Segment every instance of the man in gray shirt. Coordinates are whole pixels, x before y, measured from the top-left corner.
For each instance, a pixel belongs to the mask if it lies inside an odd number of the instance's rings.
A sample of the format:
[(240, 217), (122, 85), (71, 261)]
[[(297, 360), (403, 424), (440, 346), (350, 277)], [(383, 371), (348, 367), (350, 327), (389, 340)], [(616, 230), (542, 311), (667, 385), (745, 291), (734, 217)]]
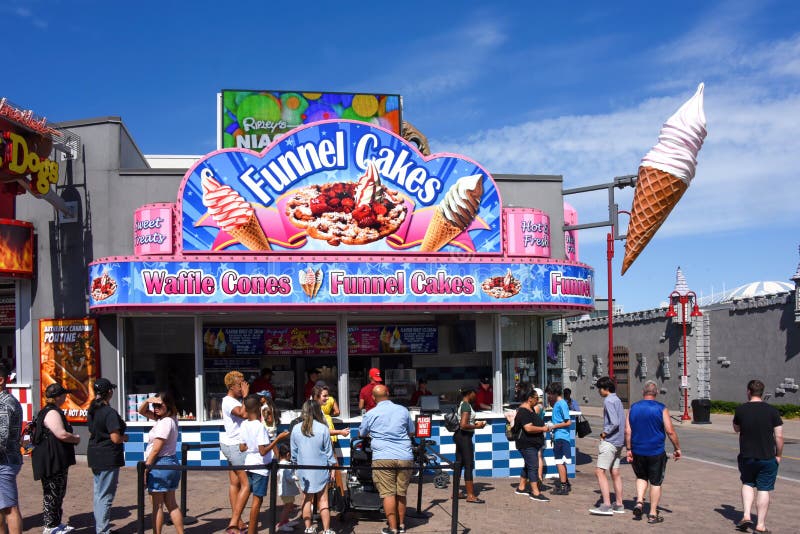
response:
[[(596, 385), (597, 389), (604, 400), (603, 429), (600, 435), (600, 439), (597, 463), (595, 473), (597, 477), (603, 503), (589, 510), (592, 515), (611, 515), (625, 512), (622, 500), (623, 494), (621, 472), (620, 474), (621, 452), (624, 445), (625, 428), (626, 420), (622, 403), (615, 392), (616, 388), (615, 384), (609, 377), (605, 376), (598, 379)], [(611, 504), (609, 483), (605, 473), (610, 470), (615, 494), (615, 505)]]

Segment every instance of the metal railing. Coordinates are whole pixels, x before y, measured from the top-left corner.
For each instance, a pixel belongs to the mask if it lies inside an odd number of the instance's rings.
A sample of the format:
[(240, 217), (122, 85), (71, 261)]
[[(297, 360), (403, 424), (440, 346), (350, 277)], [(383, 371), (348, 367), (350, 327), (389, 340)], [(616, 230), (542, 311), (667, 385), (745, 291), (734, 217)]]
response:
[[(442, 467), (453, 468), (451, 522), (451, 534), (458, 534), (458, 497), (461, 469), (456, 469), (454, 464), (435, 451), (426, 449), (429, 442), (422, 440), (417, 445), (417, 461), (413, 467), (374, 467), (369, 464), (358, 468), (371, 471), (380, 470), (400, 471), (405, 470), (418, 470), (417, 513), (422, 513), (422, 498), (423, 476), (426, 469), (425, 456), (427, 452), (432, 452), (442, 463)], [(187, 517), (188, 471), (244, 471), (258, 469), (264, 469), (264, 465), (232, 466), (225, 465), (215, 466), (188, 466), (188, 451), (194, 448), (219, 448), (219, 443), (192, 444), (183, 443), (181, 447), (181, 465), (159, 465), (152, 470), (174, 470), (181, 471), (181, 498), (179, 507), (183, 517)], [(327, 470), (349, 471), (351, 466), (281, 465), (273, 460), (268, 466), (270, 474), (269, 479), (269, 504), (267, 519), (270, 534), (275, 534), (277, 507), (277, 476), (279, 469)], [(145, 534), (145, 477), (146, 465), (144, 461), (138, 461), (137, 466), (137, 516), (136, 527), (138, 534)], [(195, 522), (195, 518), (187, 524)]]

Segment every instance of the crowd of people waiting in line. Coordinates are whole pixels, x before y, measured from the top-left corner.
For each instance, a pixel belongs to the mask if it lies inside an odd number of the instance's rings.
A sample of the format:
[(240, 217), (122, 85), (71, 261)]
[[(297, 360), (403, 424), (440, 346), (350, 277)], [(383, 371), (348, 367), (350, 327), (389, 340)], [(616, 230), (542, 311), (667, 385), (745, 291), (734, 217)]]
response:
[[(336, 429), (332, 418), (339, 415), (339, 407), (326, 385), (310, 372), (306, 399), (290, 431), (277, 432), (279, 415), (273, 403), (268, 373), (264, 373), (254, 385), (264, 388), (253, 394), (242, 373), (233, 370), (225, 375), (226, 397), (222, 400), (223, 426), (219, 448), (231, 466), (248, 466), (245, 470), (229, 470), (229, 498), (232, 512), (226, 534), (255, 534), (270, 470), (258, 467), (270, 464), (277, 451), (279, 496), (281, 508), (277, 531), (291, 532), (302, 519), (305, 534), (318, 533), (312, 522), (314, 507), (319, 514), (323, 534), (333, 534), (328, 498), (329, 485), (345, 489), (338, 469), (343, 457), (337, 446), (338, 437), (350, 435), (348, 429)], [(667, 438), (673, 444), (673, 459), (681, 459), (680, 445), (667, 407), (656, 400), (659, 390), (654, 381), (644, 383), (641, 400), (633, 404), (626, 415), (613, 380), (602, 376), (595, 384), (603, 400), (603, 420), (595, 471), (601, 495), (599, 503), (588, 511), (594, 515), (625, 514), (621, 465), (624, 448), (635, 477), (636, 501), (632, 511), (634, 519), (643, 520), (645, 496), (649, 485), (648, 524), (665, 521), (658, 508), (668, 457), (664, 446)], [(386, 524), (380, 534), (405, 533), (406, 495), (413, 469), (412, 439), (415, 427), (407, 408), (391, 401), (378, 369), (373, 368), (358, 400), (363, 416), (358, 435), (370, 438), (373, 455), (373, 480), (383, 502)], [(551, 495), (568, 495), (571, 490), (566, 465), (570, 463), (570, 411), (579, 409), (568, 390), (553, 382), (544, 391), (524, 383), (514, 392), (520, 407), (509, 416), (514, 442), (524, 462), (515, 494), (529, 496), (533, 502), (549, 502), (542, 482), (544, 433), (552, 432), (554, 459), (559, 474)], [(740, 439), (739, 467), (744, 515), (736, 526), (741, 531), (767, 532), (765, 521), (783, 449), (782, 419), (775, 408), (763, 401), (764, 383), (752, 379), (747, 386), (748, 401), (737, 408), (732, 424)], [(74, 529), (61, 521), (70, 465), (75, 465), (75, 446), (80, 440), (60, 409), (69, 391), (56, 382), (45, 389), (46, 402), (36, 419), (40, 440), (32, 454), (33, 477), (43, 485), (43, 534), (65, 534)], [(117, 386), (104, 377), (93, 382), (95, 396), (88, 411), (89, 442), (86, 457), (94, 477), (93, 505), (96, 534), (111, 534), (110, 513), (124, 459), (124, 444), (128, 439), (125, 422), (109, 403)], [(165, 510), (177, 532), (183, 534), (183, 519), (175, 497), (181, 471), (158, 467), (178, 464), (176, 449), (178, 438), (177, 408), (170, 392), (164, 391), (142, 402), (137, 412), (155, 423), (148, 434), (145, 456), (145, 482), (152, 501), (152, 523), (155, 534), (163, 532)], [(16, 479), (21, 467), (20, 438), (22, 411), (19, 402), (5, 389), (9, 369), (0, 362), (0, 531), (19, 534), (22, 530)], [(468, 503), (484, 503), (474, 490), (474, 431), (487, 425), (475, 415), (492, 395), (489, 379), (481, 379), (479, 387), (460, 390), (459, 425), (453, 436), (456, 451), (454, 469), (463, 474), (464, 490), (458, 495)], [(544, 422), (544, 395), (552, 409), (551, 420)], [(301, 495), (300, 517), (293, 520), (296, 496)], [(416, 397), (430, 394), (423, 378)], [(249, 522), (241, 517), (252, 495)], [(329, 469), (302, 469), (293, 466), (316, 466)], [(757, 524), (752, 521), (753, 504), (757, 510)]]

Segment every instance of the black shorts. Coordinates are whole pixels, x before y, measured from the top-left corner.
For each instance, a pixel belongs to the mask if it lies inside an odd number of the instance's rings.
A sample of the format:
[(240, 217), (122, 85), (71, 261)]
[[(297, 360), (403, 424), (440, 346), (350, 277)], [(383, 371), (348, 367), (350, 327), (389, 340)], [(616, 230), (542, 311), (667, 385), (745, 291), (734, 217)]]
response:
[(647, 480), (652, 486), (660, 486), (663, 482), (668, 459), (665, 452), (659, 455), (651, 456), (634, 455), (632, 464), (633, 470), (637, 479)]

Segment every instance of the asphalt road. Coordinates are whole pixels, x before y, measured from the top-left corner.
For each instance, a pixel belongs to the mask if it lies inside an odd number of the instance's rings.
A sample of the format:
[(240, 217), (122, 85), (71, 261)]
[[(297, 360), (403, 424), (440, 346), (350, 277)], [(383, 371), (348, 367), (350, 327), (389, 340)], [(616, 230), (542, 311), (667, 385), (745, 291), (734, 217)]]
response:
[[(682, 424), (678, 421), (673, 421), (679, 437), (682, 453), (685, 457), (738, 470), (736, 460), (739, 448), (738, 435), (734, 433), (730, 427), (716, 424), (710, 425), (695, 425), (688, 422)], [(783, 456), (778, 477), (800, 483), (800, 441), (793, 439), (785, 439), (784, 443)], [(579, 441), (586, 442), (593, 438), (595, 442), (602, 428), (602, 417), (587, 415), (594, 433)], [(667, 443), (667, 452), (671, 451), (671, 446)]]

